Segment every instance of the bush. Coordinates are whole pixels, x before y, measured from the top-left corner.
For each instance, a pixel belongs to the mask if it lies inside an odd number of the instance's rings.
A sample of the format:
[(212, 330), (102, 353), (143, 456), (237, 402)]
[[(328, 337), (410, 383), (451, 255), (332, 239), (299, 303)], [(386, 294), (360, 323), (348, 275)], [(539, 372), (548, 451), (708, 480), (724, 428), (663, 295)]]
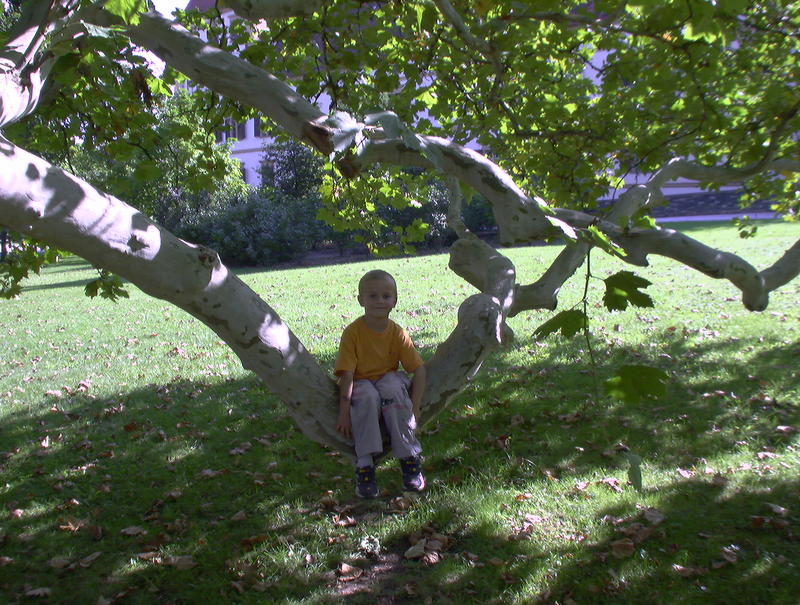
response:
[(234, 265), (257, 266), (267, 266), (300, 258), (326, 237), (327, 228), (315, 218), (320, 203), (313, 198), (294, 198), (275, 191), (264, 190), (243, 200), (233, 202), (230, 206), (219, 213), (189, 224), (182, 225), (179, 231), (181, 237), (210, 247), (216, 250), (225, 263)]
[(496, 229), (496, 224), (491, 207), (487, 200), (480, 195), (474, 195), (471, 200), (463, 205), (462, 210), (462, 216), (467, 227), (474, 233), (480, 233)]

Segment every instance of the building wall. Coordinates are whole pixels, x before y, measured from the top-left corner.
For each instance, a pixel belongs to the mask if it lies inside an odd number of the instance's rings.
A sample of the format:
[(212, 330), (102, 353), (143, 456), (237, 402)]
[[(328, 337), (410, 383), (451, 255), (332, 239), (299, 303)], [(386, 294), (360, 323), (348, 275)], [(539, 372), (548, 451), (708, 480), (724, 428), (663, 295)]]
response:
[(243, 178), (247, 184), (257, 188), (260, 184), (260, 165), (263, 160), (264, 146), (270, 140), (262, 131), (260, 125), (260, 118), (254, 118), (242, 123), (229, 123), (227, 129), (216, 132), (216, 138), (219, 143), (231, 142), (231, 156), (240, 162)]

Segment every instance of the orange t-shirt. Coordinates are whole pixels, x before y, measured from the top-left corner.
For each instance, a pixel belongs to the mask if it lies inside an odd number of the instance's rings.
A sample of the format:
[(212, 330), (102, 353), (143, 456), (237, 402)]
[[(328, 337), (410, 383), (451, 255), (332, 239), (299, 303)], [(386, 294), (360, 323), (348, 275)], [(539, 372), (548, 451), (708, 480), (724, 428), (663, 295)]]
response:
[(376, 380), (387, 373), (397, 370), (400, 362), (406, 372), (412, 373), (424, 363), (407, 332), (392, 320), (384, 332), (375, 332), (368, 327), (365, 320), (361, 317), (346, 327), (341, 338), (335, 369), (336, 376), (346, 371), (353, 371), (355, 380), (365, 379)]

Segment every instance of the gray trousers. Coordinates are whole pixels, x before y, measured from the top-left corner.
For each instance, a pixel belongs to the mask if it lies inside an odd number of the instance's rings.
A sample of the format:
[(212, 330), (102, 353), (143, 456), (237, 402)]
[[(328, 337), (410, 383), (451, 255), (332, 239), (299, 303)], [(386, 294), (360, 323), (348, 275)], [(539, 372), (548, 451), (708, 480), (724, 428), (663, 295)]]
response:
[(406, 458), (419, 455), (421, 451), (421, 446), (414, 433), (416, 424), (409, 392), (411, 380), (404, 372), (389, 372), (376, 381), (366, 380), (358, 380), (354, 382), (351, 400), (351, 419), (354, 443), (357, 457), (361, 458), (380, 454), (384, 449), (382, 427), (389, 438), (394, 456), (398, 458)]

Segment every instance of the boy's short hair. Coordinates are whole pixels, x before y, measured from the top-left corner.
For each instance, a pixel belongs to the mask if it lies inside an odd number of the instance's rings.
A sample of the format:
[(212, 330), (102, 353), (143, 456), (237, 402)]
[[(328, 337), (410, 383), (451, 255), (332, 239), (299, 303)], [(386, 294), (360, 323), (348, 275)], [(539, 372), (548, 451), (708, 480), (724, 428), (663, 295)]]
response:
[(377, 269), (367, 272), (360, 280), (358, 286), (359, 295), (361, 294), (365, 283), (369, 281), (379, 280), (383, 280), (391, 282), (394, 288), (396, 295), (397, 291), (397, 287), (396, 282), (392, 275), (384, 270)]

